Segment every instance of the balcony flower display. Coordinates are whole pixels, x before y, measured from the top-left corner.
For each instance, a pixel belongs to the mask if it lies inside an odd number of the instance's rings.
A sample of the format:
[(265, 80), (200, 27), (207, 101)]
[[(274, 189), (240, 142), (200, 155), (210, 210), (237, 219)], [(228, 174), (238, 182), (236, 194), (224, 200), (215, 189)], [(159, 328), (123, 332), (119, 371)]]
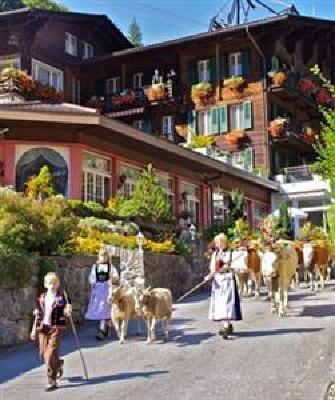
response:
[(121, 95), (115, 95), (111, 97), (112, 103), (115, 107), (121, 106), (125, 104), (132, 104), (136, 102), (136, 96), (132, 89), (125, 89), (119, 94)]
[(155, 101), (162, 100), (166, 99), (167, 95), (167, 88), (166, 84), (162, 83), (158, 83), (160, 84), (154, 84), (147, 90), (147, 94), (146, 92), (149, 101)]
[(309, 94), (307, 93), (312, 93), (316, 90), (317, 86), (315, 81), (313, 79), (309, 78), (301, 78), (299, 82), (299, 89), (302, 93)]
[(102, 110), (104, 106), (104, 101), (102, 99), (98, 98), (95, 96), (93, 96), (87, 103), (87, 107), (96, 109), (100, 111), (102, 111)]
[(243, 77), (239, 76), (233, 76), (230, 78), (226, 79), (223, 81), (224, 87), (228, 87), (233, 90), (237, 90), (241, 89), (241, 88), (245, 82), (245, 80)]
[(0, 84), (6, 88), (6, 90), (13, 90), (17, 92), (23, 96), (27, 100), (37, 100), (46, 101), (54, 103), (60, 103), (64, 101), (64, 96), (63, 92), (58, 91), (54, 88), (50, 86), (41, 83), (37, 81), (33, 81), (31, 76), (27, 75), (26, 72), (13, 68), (6, 68), (0, 72)]
[(332, 96), (331, 95), (328, 91), (324, 89), (320, 89), (316, 94), (316, 100), (319, 105), (327, 105), (331, 104), (332, 100)]
[(184, 138), (187, 138), (188, 132), (188, 125), (186, 124), (176, 124), (175, 126), (175, 130), (178, 135)]
[(280, 71), (273, 74), (272, 79), (273, 84), (281, 86), (287, 81), (288, 77), (287, 73)]
[(197, 105), (199, 105), (206, 104), (209, 100), (211, 96), (212, 92), (212, 87), (210, 83), (206, 82), (202, 82), (191, 86), (191, 97), (193, 102)]
[(187, 146), (187, 147), (192, 149), (197, 148), (210, 148), (213, 144), (215, 140), (215, 137), (210, 135), (196, 135), (198, 136), (193, 136), (191, 141)]
[(269, 126), (268, 129), (270, 135), (275, 138), (277, 137), (281, 137), (282, 136), (284, 132), (285, 124), (287, 121), (285, 118), (277, 117), (275, 120), (271, 121)]
[(244, 131), (238, 130), (234, 130), (224, 136), (224, 140), (225, 144), (232, 144), (236, 145), (237, 144), (246, 137), (246, 135)]
[(304, 130), (303, 134), (303, 138), (306, 142), (311, 144), (315, 142), (315, 141), (318, 137), (317, 133), (314, 128), (310, 127), (306, 127)]

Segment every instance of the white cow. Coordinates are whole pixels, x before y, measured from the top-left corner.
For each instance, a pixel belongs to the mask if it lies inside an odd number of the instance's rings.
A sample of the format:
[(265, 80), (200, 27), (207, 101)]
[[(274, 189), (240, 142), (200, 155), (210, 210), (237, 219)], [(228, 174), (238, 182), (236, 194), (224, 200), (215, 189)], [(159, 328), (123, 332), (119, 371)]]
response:
[(275, 275), (276, 274), (276, 270), (277, 254), (270, 249), (265, 249), (265, 251), (263, 252), (259, 252), (259, 254), (261, 262), (261, 271), (264, 283), (265, 283), (267, 290), (267, 298), (270, 299), (272, 298), (272, 279)]
[(304, 243), (302, 251), (303, 253), (303, 258), (304, 278), (307, 274), (310, 280), (310, 286), (312, 291), (314, 291), (315, 281), (315, 272), (314, 270), (312, 260), (313, 262), (314, 251), (312, 243), (308, 242)]
[(235, 273), (240, 296), (248, 295), (248, 280), (249, 276), (248, 261), (248, 253), (247, 249), (243, 247), (239, 247), (237, 250), (232, 251), (231, 266)]

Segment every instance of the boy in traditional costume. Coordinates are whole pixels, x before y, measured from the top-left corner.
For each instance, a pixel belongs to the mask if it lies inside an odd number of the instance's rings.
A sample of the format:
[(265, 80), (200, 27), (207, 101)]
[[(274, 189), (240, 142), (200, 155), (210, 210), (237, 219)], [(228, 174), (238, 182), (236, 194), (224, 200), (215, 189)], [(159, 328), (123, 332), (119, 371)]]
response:
[(35, 321), (31, 334), (31, 340), (38, 340), (39, 352), (41, 357), (44, 361), (47, 368), (48, 383), (45, 391), (51, 391), (57, 389), (57, 379), (61, 377), (63, 373), (63, 361), (59, 357), (59, 349), (61, 340), (61, 336), (66, 327), (65, 316), (70, 317), (72, 312), (72, 306), (68, 302), (60, 288), (60, 281), (58, 276), (54, 272), (49, 272), (44, 278), (44, 285), (47, 291), (38, 296), (36, 303), (36, 307), (34, 311)]
[(87, 311), (84, 317), (89, 320), (99, 320), (100, 324), (99, 329), (96, 335), (96, 340), (104, 340), (108, 335), (108, 326), (107, 322), (111, 319), (111, 306), (108, 301), (109, 285), (109, 280), (114, 284), (119, 284), (119, 277), (116, 269), (109, 261), (109, 256), (107, 251), (102, 248), (99, 252), (97, 262), (92, 267), (89, 277), (89, 282), (91, 286), (91, 296)]
[(205, 281), (212, 279), (212, 288), (209, 312), (209, 319), (216, 321), (224, 321), (223, 329), (218, 332), (226, 340), (233, 332), (233, 327), (231, 321), (237, 321), (242, 320), (242, 316), (239, 295), (234, 272), (231, 267), (232, 254), (228, 247), (228, 240), (225, 234), (221, 233), (214, 238), (215, 249), (212, 255), (210, 265), (210, 274), (205, 277)]

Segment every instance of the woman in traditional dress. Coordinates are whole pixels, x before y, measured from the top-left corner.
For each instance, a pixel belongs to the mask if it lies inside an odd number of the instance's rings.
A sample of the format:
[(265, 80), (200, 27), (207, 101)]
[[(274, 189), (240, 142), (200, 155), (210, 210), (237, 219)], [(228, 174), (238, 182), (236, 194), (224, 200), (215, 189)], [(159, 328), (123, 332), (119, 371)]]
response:
[(242, 316), (239, 295), (234, 272), (231, 268), (231, 261), (232, 257), (231, 250), (228, 249), (228, 240), (225, 234), (221, 233), (214, 238), (215, 249), (212, 255), (210, 265), (210, 274), (205, 277), (205, 281), (212, 279), (212, 288), (209, 312), (209, 319), (213, 321), (224, 321), (223, 329), (219, 330), (219, 334), (223, 336), (223, 339), (228, 339), (228, 336), (233, 333), (233, 328), (232, 321), (237, 321), (242, 320)]
[(100, 324), (99, 329), (96, 335), (97, 340), (104, 340), (108, 335), (108, 326), (107, 322), (111, 319), (111, 306), (108, 301), (109, 283), (110, 280), (113, 284), (117, 284), (119, 279), (116, 268), (109, 262), (108, 252), (102, 248), (99, 252), (97, 262), (92, 267), (89, 277), (89, 282), (91, 286), (91, 293), (90, 300), (87, 311), (84, 317), (89, 320), (99, 320)]

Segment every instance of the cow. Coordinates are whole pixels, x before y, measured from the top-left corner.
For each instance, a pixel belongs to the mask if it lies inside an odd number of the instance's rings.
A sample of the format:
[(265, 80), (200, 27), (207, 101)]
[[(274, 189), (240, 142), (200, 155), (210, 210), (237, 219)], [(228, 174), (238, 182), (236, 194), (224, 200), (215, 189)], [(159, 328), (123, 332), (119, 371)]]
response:
[(314, 247), (313, 257), (312, 259), (312, 263), (314, 267), (314, 274), (313, 279), (314, 287), (311, 289), (317, 291), (318, 289), (318, 277), (320, 280), (320, 284), (321, 288), (324, 288), (324, 283), (328, 273), (328, 267), (331, 255), (327, 243), (324, 241), (319, 241)]
[(141, 315), (146, 319), (147, 323), (147, 343), (149, 344), (155, 341), (155, 329), (156, 321), (161, 320), (163, 321), (164, 334), (165, 340), (168, 340), (169, 335), (168, 332), (168, 325), (172, 315), (172, 299), (171, 290), (164, 288), (146, 288), (140, 296)]
[(307, 271), (304, 267), (303, 246), (303, 242), (301, 241), (295, 241), (294, 246), (298, 256), (298, 267), (295, 274), (294, 278), (292, 280), (292, 287), (299, 288), (300, 286), (300, 271), (304, 272), (303, 273), (303, 281), (307, 283), (308, 276)]
[(315, 281), (315, 273), (313, 263), (314, 252), (314, 248), (311, 242), (307, 242), (303, 244), (302, 252), (303, 254), (303, 264), (304, 276), (308, 275), (310, 282), (310, 286), (312, 291), (314, 291)]
[(231, 256), (231, 268), (234, 270), (237, 282), (237, 284), (240, 296), (244, 296), (248, 294), (248, 282), (249, 278), (248, 259), (248, 253), (246, 247), (239, 247), (232, 251)]
[(274, 295), (271, 302), (273, 312), (277, 312), (282, 317), (286, 315), (288, 304), (288, 292), (292, 278), (294, 275), (298, 266), (298, 255), (293, 245), (286, 241), (284, 242), (277, 242), (277, 246), (275, 250), (277, 253), (277, 260), (275, 264), (275, 275), (272, 279), (272, 288)]
[(257, 242), (251, 241), (248, 246), (248, 257), (247, 264), (249, 272), (248, 289), (248, 295), (251, 295), (252, 291), (252, 287), (253, 281), (255, 286), (255, 298), (260, 297), (260, 288), (261, 268), (261, 264), (260, 257), (258, 249), (259, 249), (259, 245)]
[(119, 339), (119, 343), (122, 344), (124, 343), (127, 336), (128, 326), (129, 320), (141, 317), (140, 316), (140, 311), (138, 302), (136, 300), (136, 294), (133, 287), (132, 288), (126, 284), (116, 287), (111, 285), (110, 287), (108, 299), (112, 306), (111, 319), (116, 332)]
[(267, 289), (267, 299), (269, 300), (273, 298), (272, 291), (272, 279), (276, 274), (276, 270), (277, 254), (272, 250), (271, 245), (266, 245), (263, 251), (259, 251), (258, 253), (260, 257), (261, 271), (264, 283)]

